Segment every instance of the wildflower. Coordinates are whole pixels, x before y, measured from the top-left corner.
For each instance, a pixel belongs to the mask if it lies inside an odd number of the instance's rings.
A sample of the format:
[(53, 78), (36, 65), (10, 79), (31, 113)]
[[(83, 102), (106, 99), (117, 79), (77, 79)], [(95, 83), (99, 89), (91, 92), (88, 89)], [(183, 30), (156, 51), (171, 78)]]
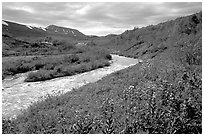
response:
[(130, 85), (128, 89), (132, 90), (134, 87), (133, 85)]

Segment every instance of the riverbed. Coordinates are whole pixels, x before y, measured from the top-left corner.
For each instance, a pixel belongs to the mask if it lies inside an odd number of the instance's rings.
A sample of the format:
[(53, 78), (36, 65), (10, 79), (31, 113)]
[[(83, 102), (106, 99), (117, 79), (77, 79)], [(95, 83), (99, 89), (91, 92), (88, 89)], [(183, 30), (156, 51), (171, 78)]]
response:
[(28, 73), (25, 73), (19, 74), (9, 79), (3, 80), (2, 83), (3, 87), (2, 96), (2, 116), (6, 118), (14, 118), (19, 114), (23, 111), (21, 110), (28, 108), (32, 103), (37, 101), (41, 99), (48, 94), (51, 95), (57, 95), (63, 93), (65, 93), (72, 90), (73, 88), (76, 89), (86, 84), (95, 82), (112, 73), (123, 69), (134, 65), (141, 61), (141, 60), (130, 58), (125, 57), (116, 55), (112, 55), (111, 65), (107, 67), (101, 68), (80, 74), (69, 76), (57, 78), (51, 80), (36, 82), (24, 82), (25, 78), (27, 77)]

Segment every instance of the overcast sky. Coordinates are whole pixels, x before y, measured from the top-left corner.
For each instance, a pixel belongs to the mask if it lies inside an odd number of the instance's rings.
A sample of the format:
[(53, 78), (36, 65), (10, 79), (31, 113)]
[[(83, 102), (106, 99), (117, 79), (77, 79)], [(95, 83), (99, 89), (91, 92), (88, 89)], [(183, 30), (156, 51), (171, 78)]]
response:
[(132, 29), (135, 27), (141, 27), (162, 22), (173, 19), (177, 17), (183, 16), (191, 14), (198, 12), (202, 10), (202, 3), (176, 3), (178, 2), (170, 3), (143, 3), (139, 2), (125, 3), (80, 3), (81, 2), (75, 3), (50, 3), (32, 3), (8, 2), (10, 3), (3, 2), (2, 7), (2, 19), (20, 23), (32, 25), (45, 27), (52, 24), (72, 28), (77, 29), (83, 33), (89, 35), (106, 35), (111, 33), (114, 34), (119, 34), (123, 32), (128, 29)]

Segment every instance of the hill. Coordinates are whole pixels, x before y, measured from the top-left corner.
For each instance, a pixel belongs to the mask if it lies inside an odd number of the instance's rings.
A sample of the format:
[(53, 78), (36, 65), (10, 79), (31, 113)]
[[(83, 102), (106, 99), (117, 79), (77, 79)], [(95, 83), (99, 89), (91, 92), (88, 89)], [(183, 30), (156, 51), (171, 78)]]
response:
[(2, 34), (6, 35), (6, 34), (16, 38), (32, 37), (44, 37), (46, 36), (46, 32), (45, 29), (41, 28), (33, 27), (20, 24), (16, 23), (3, 20), (2, 23)]
[(55, 34), (60, 35), (66, 37), (72, 37), (78, 39), (86, 39), (89, 37), (85, 35), (79, 31), (75, 29), (67, 28), (54, 25), (50, 25), (45, 28), (45, 29), (47, 32), (48, 33), (52, 35), (57, 35)]
[[(110, 37), (110, 36), (98, 38), (93, 40), (94, 43), (103, 46), (114, 49), (120, 52), (120, 54), (136, 58), (140, 58), (144, 59), (146, 58), (150, 59), (155, 57), (164, 52), (168, 52), (169, 53), (173, 51), (171, 50), (187, 50), (191, 48), (196, 48), (192, 47), (195, 45), (197, 49), (201, 49), (202, 29), (202, 12), (201, 12), (189, 16), (177, 18), (177, 19), (158, 24), (159, 25), (151, 25), (146, 27), (140, 28), (136, 28), (132, 30), (128, 30), (121, 34)], [(188, 47), (191, 46), (190, 48)]]

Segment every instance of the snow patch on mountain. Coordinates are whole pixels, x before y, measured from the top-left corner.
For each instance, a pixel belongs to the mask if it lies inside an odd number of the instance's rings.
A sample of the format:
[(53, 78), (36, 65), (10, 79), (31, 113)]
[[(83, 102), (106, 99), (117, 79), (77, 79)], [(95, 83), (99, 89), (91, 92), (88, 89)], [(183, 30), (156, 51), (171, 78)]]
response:
[(2, 21), (2, 24), (8, 26), (8, 24), (4, 21)]
[(26, 25), (26, 27), (30, 28), (28, 29), (34, 29), (30, 26)]
[(45, 31), (46, 31), (46, 29), (42, 27), (38, 27), (41, 29)]

